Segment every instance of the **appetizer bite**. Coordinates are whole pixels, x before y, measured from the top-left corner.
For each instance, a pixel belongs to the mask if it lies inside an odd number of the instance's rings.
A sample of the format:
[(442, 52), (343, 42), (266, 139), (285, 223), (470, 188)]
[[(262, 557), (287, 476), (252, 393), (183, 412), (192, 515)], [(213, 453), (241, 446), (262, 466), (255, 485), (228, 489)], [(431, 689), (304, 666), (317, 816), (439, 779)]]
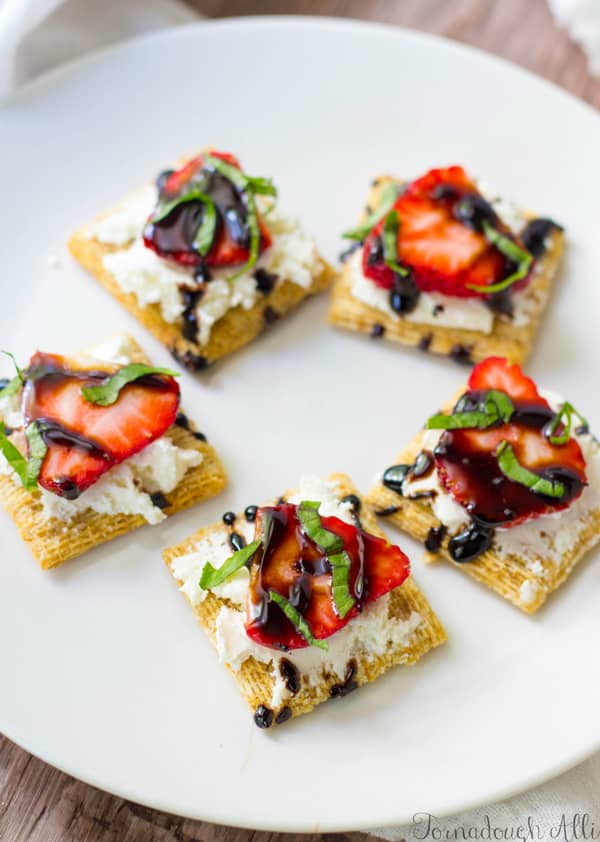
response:
[(492, 357), (475, 366), (465, 388), (442, 411), (428, 419), (425, 428), (384, 473), (367, 498), (377, 513), (386, 517), (424, 543), (430, 561), (439, 554), (528, 613), (533, 613), (564, 580), (584, 554), (600, 540), (600, 446), (576, 408), (558, 395), (541, 390), (519, 367), (503, 358)]
[(71, 358), (37, 351), (23, 371), (16, 366), (16, 375), (0, 390), (0, 498), (41, 567), (48, 569), (142, 525), (159, 523), (167, 516), (220, 492), (226, 483), (225, 472), (213, 448), (180, 409), (180, 389), (172, 370), (153, 367), (132, 338), (118, 335)]
[(200, 530), (188, 540), (165, 551), (163, 558), (216, 648), (220, 659), (233, 673), (259, 727), (267, 728), (309, 711), (328, 698), (341, 697), (399, 664), (411, 664), (447, 638), (441, 624), (410, 575), (408, 557), (385, 539), (371, 513), (362, 510), (360, 500), (346, 475), (333, 475), (327, 480), (304, 478), (297, 489), (269, 505), (248, 505), (243, 514), (225, 513), (222, 523)]
[(533, 217), (498, 199), (488, 199), (461, 166), (433, 170), (408, 184), (386, 176), (374, 180), (363, 220), (358, 227), (343, 234), (354, 243), (342, 256), (346, 268), (334, 287), (330, 321), (339, 326), (372, 334), (471, 364), (495, 353), (520, 363), (529, 354), (540, 317), (546, 305), (564, 246), (563, 229), (550, 219)]
[(271, 323), (298, 305), (304, 298), (328, 288), (334, 273), (318, 253), (315, 242), (296, 221), (281, 214), (276, 205), (277, 190), (271, 179), (246, 175), (235, 156), (210, 149), (174, 169), (161, 172), (155, 183), (130, 196), (119, 207), (72, 235), (68, 246), (72, 254), (122, 304), (170, 350), (176, 359), (194, 372), (248, 343)]

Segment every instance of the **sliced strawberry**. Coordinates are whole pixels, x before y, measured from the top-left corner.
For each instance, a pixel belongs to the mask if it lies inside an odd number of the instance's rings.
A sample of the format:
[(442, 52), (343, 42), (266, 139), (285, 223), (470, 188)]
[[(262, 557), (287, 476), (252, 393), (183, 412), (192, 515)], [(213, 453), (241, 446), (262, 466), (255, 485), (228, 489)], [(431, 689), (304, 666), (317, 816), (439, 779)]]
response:
[[(397, 200), (394, 207), (398, 212), (400, 222), (397, 245), (397, 254), (400, 263), (412, 270), (414, 281), (419, 291), (436, 292), (455, 297), (485, 297), (486, 293), (474, 291), (470, 286), (488, 286), (497, 282), (508, 274), (507, 260), (500, 251), (489, 243), (483, 234), (456, 218), (455, 211), (457, 203), (466, 197), (483, 204), (485, 211), (494, 221), (494, 227), (507, 235), (512, 236), (483, 198), (462, 167), (435, 169), (410, 184)], [(363, 273), (381, 287), (392, 290), (395, 280), (394, 272), (385, 264), (379, 244), (384, 222), (383, 218), (367, 237), (363, 250)]]
[(82, 388), (100, 383), (118, 369), (101, 371), (85, 369), (59, 356), (37, 352), (31, 359), (23, 396), (23, 407), (26, 424), (35, 420), (40, 422), (48, 449), (43, 461), (38, 481), (41, 486), (62, 496), (73, 498), (92, 485), (106, 470), (130, 457), (164, 434), (174, 422), (179, 404), (179, 386), (172, 377), (161, 375), (146, 376), (127, 385), (120, 391), (117, 401), (108, 407), (91, 403), (83, 397)]
[[(540, 395), (534, 382), (524, 374), (517, 364), (510, 365), (505, 358), (491, 357), (474, 367), (468, 384), (467, 399), (475, 403), (482, 393), (491, 389), (505, 392), (513, 401), (515, 412), (509, 423), (503, 423), (483, 430), (469, 429), (445, 431), (435, 452), (435, 462), (441, 483), (454, 499), (467, 509), (470, 515), (485, 524), (514, 526), (529, 519), (566, 508), (580, 495), (586, 483), (586, 464), (579, 443), (572, 437), (564, 444), (552, 444), (544, 433), (544, 429), (554, 417), (554, 413), (545, 399)], [(510, 444), (520, 465), (541, 476), (562, 482), (566, 492), (559, 498), (541, 495), (505, 476), (498, 465), (497, 449), (503, 440)]]
[[(147, 226), (144, 233), (144, 244), (161, 256), (185, 266), (197, 266), (201, 264), (214, 267), (242, 264), (248, 260), (250, 253), (248, 240), (240, 237), (240, 228), (246, 224), (247, 212), (244, 199), (235, 186), (221, 175), (216, 174), (204, 191), (213, 199), (219, 215), (213, 242), (207, 254), (203, 257), (194, 246), (194, 240), (202, 218), (202, 202), (193, 200), (175, 207), (168, 216), (158, 222)], [(170, 201), (188, 192), (199, 175), (204, 164), (204, 156), (200, 155), (192, 159), (167, 178), (160, 194), (160, 202)], [(271, 245), (272, 240), (268, 227), (258, 213), (260, 236), (260, 254)], [(209, 149), (209, 154), (242, 171), (239, 162), (232, 154)], [(231, 213), (234, 214), (235, 224), (232, 230)]]
[(540, 402), (544, 406), (549, 407), (548, 403), (540, 395), (534, 381), (525, 375), (518, 364), (511, 365), (507, 359), (502, 357), (488, 357), (473, 368), (469, 378), (468, 385), (470, 391), (480, 391), (492, 389), (503, 391), (515, 400)]
[[(302, 529), (295, 504), (283, 504), (278, 506), (259, 509), (256, 524), (256, 537), (264, 541), (265, 517), (270, 521), (269, 537), (254, 558), (251, 569), (246, 628), (248, 636), (259, 644), (279, 649), (293, 649), (308, 646), (307, 642), (281, 610), (267, 595), (273, 590), (295, 605), (316, 639), (325, 639), (341, 629), (369, 603), (402, 584), (409, 574), (409, 560), (399, 548), (335, 517), (321, 517), (323, 528), (340, 536), (352, 563), (349, 575), (349, 588), (355, 599), (355, 605), (342, 620), (337, 611), (333, 600), (331, 568), (327, 558)], [(356, 585), (362, 569), (363, 589)]]

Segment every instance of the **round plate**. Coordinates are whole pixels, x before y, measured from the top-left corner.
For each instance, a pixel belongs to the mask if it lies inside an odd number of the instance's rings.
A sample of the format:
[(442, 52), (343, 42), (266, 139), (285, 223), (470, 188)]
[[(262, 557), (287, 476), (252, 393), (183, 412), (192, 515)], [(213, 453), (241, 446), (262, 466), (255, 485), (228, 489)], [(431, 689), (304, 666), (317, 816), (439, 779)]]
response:
[[(230, 510), (258, 502), (294, 484), (302, 473), (348, 472), (362, 490), (468, 373), (457, 364), (358, 335), (337, 332), (326, 324), (327, 296), (321, 296), (203, 376), (182, 375), (184, 405), (221, 453), (230, 474), (230, 487), (219, 499), (99, 548), (51, 573), (39, 570), (4, 513), (0, 572), (0, 727), (11, 738), (49, 762), (101, 788), (170, 812), (222, 823), (289, 831), (355, 829), (409, 821), (419, 810), (440, 815), (509, 795), (563, 770), (600, 747), (600, 661), (589, 653), (600, 632), (600, 566), (589, 557), (537, 617), (528, 617), (446, 564), (425, 569), (418, 544), (394, 534), (413, 559), (416, 578), (447, 627), (449, 642), (412, 668), (396, 669), (371, 686), (281, 728), (261, 733), (161, 560), (160, 550)], [(598, 331), (600, 254), (597, 248), (599, 118), (590, 109), (542, 81), (487, 55), (434, 38), (384, 27), (328, 20), (277, 18), (204, 23), (143, 38), (56, 72), (10, 99), (0, 112), (3, 209), (1, 231), (2, 344), (25, 360), (34, 348), (71, 351), (113, 332), (131, 331), (159, 364), (169, 364), (169, 354), (68, 257), (63, 248), (68, 234), (182, 154), (210, 144), (237, 152), (250, 172), (275, 176), (283, 206), (302, 217), (332, 261), (341, 247), (339, 232), (356, 220), (371, 177), (382, 171), (412, 177), (435, 165), (461, 162), (499, 192), (565, 223), (570, 241), (567, 263), (542, 326), (529, 369), (543, 385), (564, 393), (597, 425), (600, 421), (597, 363), (592, 348)]]

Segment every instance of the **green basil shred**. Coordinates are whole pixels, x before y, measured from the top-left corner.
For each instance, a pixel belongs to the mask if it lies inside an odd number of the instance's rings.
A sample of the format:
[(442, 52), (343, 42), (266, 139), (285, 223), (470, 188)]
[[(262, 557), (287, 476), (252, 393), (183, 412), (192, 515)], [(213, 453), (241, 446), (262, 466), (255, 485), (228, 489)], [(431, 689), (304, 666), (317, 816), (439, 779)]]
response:
[(438, 414), (431, 417), (426, 424), (426, 429), (485, 429), (498, 423), (508, 423), (514, 412), (514, 404), (507, 394), (498, 390), (488, 390), (480, 402), (480, 409), (466, 412), (457, 412), (450, 415)]
[(24, 488), (30, 492), (36, 489), (40, 470), (47, 448), (42, 436), (38, 422), (32, 422), (27, 428), (25, 432), (29, 448), (29, 459), (25, 458), (18, 448), (10, 441), (6, 433), (4, 424), (0, 421), (0, 451), (18, 476)]
[(362, 224), (355, 228), (347, 231), (342, 234), (343, 238), (355, 240), (360, 242), (364, 241), (375, 226), (393, 207), (397, 199), (400, 185), (395, 182), (388, 182), (381, 191), (378, 206), (373, 212), (369, 214)]
[(351, 560), (347, 552), (343, 550), (343, 542), (340, 536), (324, 528), (318, 511), (320, 503), (313, 501), (302, 501), (298, 509), (298, 516), (303, 529), (308, 536), (327, 556), (332, 568), (332, 592), (334, 604), (339, 616), (342, 620), (355, 605), (355, 600), (350, 593), (349, 584), (351, 565)]
[[(588, 423), (586, 419), (582, 416), (572, 404), (568, 402), (564, 402), (548, 427), (546, 434), (548, 439), (552, 444), (559, 445), (567, 443), (570, 439), (573, 420), (574, 416), (578, 418), (580, 423), (586, 427)], [(556, 436), (556, 430), (562, 425), (564, 430)]]
[(517, 483), (526, 487), (534, 493), (554, 498), (561, 498), (565, 492), (565, 487), (560, 481), (548, 479), (530, 471), (519, 462), (510, 443), (504, 439), (498, 446), (496, 453), (499, 468), (506, 477)]
[(270, 599), (278, 605), (299, 634), (306, 640), (309, 645), (317, 647), (325, 651), (329, 650), (327, 641), (316, 639), (313, 635), (309, 624), (287, 599), (277, 592), (272, 589), (268, 591)]
[(468, 288), (478, 292), (491, 294), (500, 292), (526, 277), (530, 270), (533, 259), (533, 255), (518, 246), (515, 242), (498, 231), (484, 219), (483, 224), (483, 233), (488, 242), (499, 250), (504, 256), (517, 265), (516, 271), (496, 284), (488, 285), (479, 285), (467, 284)]
[(226, 560), (220, 568), (216, 568), (208, 561), (204, 566), (199, 583), (200, 587), (205, 590), (211, 589), (221, 584), (245, 566), (258, 550), (262, 544), (262, 540), (255, 540), (239, 550)]
[(391, 269), (398, 274), (405, 277), (409, 274), (409, 270), (405, 267), (398, 263), (398, 235), (400, 224), (400, 219), (397, 210), (391, 210), (385, 218), (382, 233), (382, 239), (384, 259), (385, 264)]
[(101, 406), (109, 406), (116, 402), (122, 389), (128, 384), (142, 377), (155, 374), (176, 377), (180, 376), (178, 372), (166, 368), (154, 367), (139, 363), (133, 363), (123, 367), (113, 375), (108, 377), (105, 382), (97, 386), (90, 386), (82, 387), (82, 394), (88, 402)]

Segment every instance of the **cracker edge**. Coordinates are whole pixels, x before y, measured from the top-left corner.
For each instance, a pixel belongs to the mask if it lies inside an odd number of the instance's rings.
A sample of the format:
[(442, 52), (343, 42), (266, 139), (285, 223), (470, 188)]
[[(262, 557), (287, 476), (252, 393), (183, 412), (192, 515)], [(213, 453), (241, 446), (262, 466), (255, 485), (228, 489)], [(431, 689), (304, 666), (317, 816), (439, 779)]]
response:
[(269, 295), (263, 296), (247, 311), (241, 305), (231, 309), (213, 325), (208, 343), (204, 345), (185, 339), (181, 331), (181, 318), (171, 324), (163, 318), (159, 304), (150, 304), (145, 307), (139, 306), (135, 294), (122, 292), (113, 274), (104, 267), (103, 259), (106, 254), (127, 249), (133, 241), (119, 247), (101, 243), (89, 235), (95, 222), (112, 214), (118, 209), (118, 205), (111, 210), (99, 216), (95, 221), (76, 230), (69, 239), (67, 245), (72, 256), (132, 315), (160, 341), (164, 344), (177, 361), (192, 371), (199, 371), (219, 359), (232, 353), (252, 341), (276, 320), (286, 315), (308, 297), (326, 290), (338, 274), (319, 253), (320, 269), (313, 277), (311, 287), (305, 289), (289, 280), (281, 280)]
[[(445, 630), (411, 575), (402, 585), (391, 592), (390, 616), (406, 619), (412, 611), (417, 611), (423, 617), (424, 623), (416, 630), (411, 647), (401, 647), (371, 660), (356, 658), (357, 669), (354, 678), (358, 686), (371, 682), (394, 666), (402, 664), (414, 664), (427, 652), (445, 642), (447, 638)], [(253, 711), (260, 705), (270, 708), (274, 679), (270, 672), (270, 666), (249, 657), (236, 672), (227, 665), (237, 682), (240, 692)], [(282, 707), (274, 712), (273, 723), (284, 707), (290, 707), (292, 718), (307, 713), (319, 704), (329, 699), (331, 687), (340, 683), (340, 677), (332, 676), (318, 686), (301, 689), (299, 693), (284, 700)], [(203, 602), (196, 606), (192, 605), (188, 597), (184, 594), (200, 624), (216, 648), (215, 630), (216, 621), (219, 611), (230, 604), (209, 592)], [(199, 540), (212, 532), (223, 529), (222, 522), (200, 529), (186, 540), (163, 551), (163, 558), (171, 574), (170, 564), (173, 559), (192, 551)], [(365, 506), (361, 510), (361, 520), (368, 531), (381, 537), (385, 537), (372, 513)], [(333, 474), (327, 479), (338, 482), (341, 496), (357, 493), (349, 478), (343, 474)], [(173, 577), (180, 588), (183, 582)]]
[[(498, 554), (491, 548), (473, 561), (465, 563), (454, 562), (447, 549), (449, 536), (445, 535), (439, 552), (435, 554), (424, 551), (425, 562), (432, 562), (442, 558), (475, 580), (483, 584), (528, 614), (533, 614), (544, 604), (547, 598), (565, 582), (576, 565), (600, 540), (600, 509), (593, 509), (583, 522), (575, 543), (556, 566), (553, 577), (549, 576), (551, 569), (545, 566), (545, 577), (536, 576), (527, 566), (527, 560), (513, 554)], [(428, 501), (405, 498), (386, 488), (381, 481), (376, 483), (366, 496), (366, 503), (372, 510), (420, 542), (424, 541), (430, 529), (442, 526), (441, 522), (436, 518)], [(417, 454), (422, 448), (424, 431), (420, 431), (391, 464), (412, 464)], [(536, 587), (536, 598), (527, 604), (520, 597), (520, 588), (526, 581)], [(444, 407), (442, 411), (449, 412), (467, 387), (466, 383)], [(397, 511), (382, 516), (381, 511), (392, 507)]]
[[(532, 301), (530, 322), (526, 325), (517, 327), (497, 317), (494, 320), (492, 332), (488, 334), (477, 331), (414, 323), (392, 316), (355, 299), (351, 293), (350, 270), (347, 265), (334, 284), (329, 320), (334, 325), (350, 330), (371, 334), (374, 326), (378, 324), (384, 327), (384, 337), (398, 343), (440, 355), (449, 356), (463, 362), (478, 362), (492, 355), (506, 356), (511, 362), (523, 362), (529, 356), (541, 318), (549, 300), (554, 280), (558, 272), (565, 245), (565, 234), (557, 228), (550, 236), (551, 244), (537, 264), (537, 272), (523, 293)], [(387, 183), (399, 180), (385, 174), (376, 179), (368, 197), (368, 204), (375, 207), (379, 193)]]
[[(43, 569), (51, 569), (97, 546), (148, 524), (142, 516), (125, 514), (107, 515), (88, 510), (79, 513), (69, 521), (64, 522), (55, 518), (48, 520), (43, 517), (39, 490), (29, 493), (9, 475), (0, 477), (0, 500), (15, 523), (22, 539), (29, 547), (33, 555)], [(189, 469), (174, 490), (168, 496), (171, 504), (162, 511), (169, 516), (220, 493), (226, 485), (227, 479), (223, 466), (214, 448), (208, 443), (196, 439), (193, 434), (195, 428), (190, 420), (190, 431), (174, 425), (166, 433), (176, 446), (199, 451), (203, 456), (202, 463)], [(132, 349), (132, 360), (136, 362), (150, 362), (136, 341), (127, 334), (122, 334)]]

